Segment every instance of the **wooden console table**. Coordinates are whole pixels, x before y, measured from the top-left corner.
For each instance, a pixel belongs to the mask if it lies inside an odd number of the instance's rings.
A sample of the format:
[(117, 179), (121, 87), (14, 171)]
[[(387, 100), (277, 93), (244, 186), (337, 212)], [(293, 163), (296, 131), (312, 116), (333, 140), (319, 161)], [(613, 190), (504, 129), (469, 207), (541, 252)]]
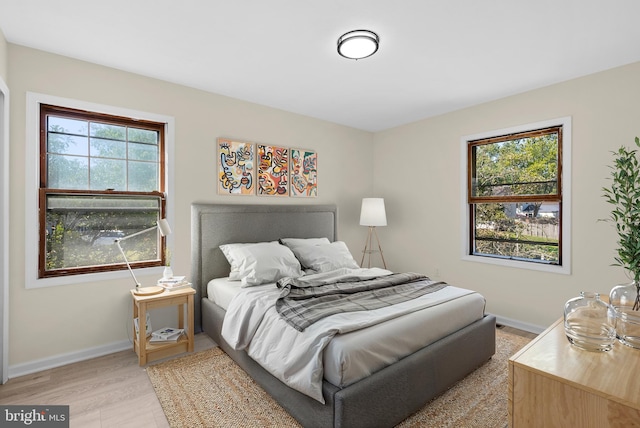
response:
[(573, 347), (566, 339), (563, 320), (560, 319), (521, 350), (509, 359), (509, 379), (508, 398), (509, 424), (511, 428), (538, 427), (578, 427), (582, 428), (625, 427), (640, 427), (640, 350), (631, 348), (616, 342), (612, 350), (607, 352), (589, 352)]

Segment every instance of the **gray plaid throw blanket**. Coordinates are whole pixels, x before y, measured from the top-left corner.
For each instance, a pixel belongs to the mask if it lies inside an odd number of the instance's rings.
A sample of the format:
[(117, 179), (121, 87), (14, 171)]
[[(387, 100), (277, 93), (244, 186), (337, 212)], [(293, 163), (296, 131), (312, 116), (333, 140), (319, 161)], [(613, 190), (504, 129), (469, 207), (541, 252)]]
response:
[(376, 309), (404, 302), (441, 289), (449, 285), (443, 282), (433, 282), (426, 276), (413, 273), (396, 273), (389, 275), (363, 280), (357, 277), (344, 278), (337, 282), (300, 280), (295, 278), (283, 278), (277, 282), (277, 286), (283, 290), (276, 303), (276, 310), (285, 321), (299, 331), (304, 331), (308, 326), (325, 317), (339, 313), (370, 310)]

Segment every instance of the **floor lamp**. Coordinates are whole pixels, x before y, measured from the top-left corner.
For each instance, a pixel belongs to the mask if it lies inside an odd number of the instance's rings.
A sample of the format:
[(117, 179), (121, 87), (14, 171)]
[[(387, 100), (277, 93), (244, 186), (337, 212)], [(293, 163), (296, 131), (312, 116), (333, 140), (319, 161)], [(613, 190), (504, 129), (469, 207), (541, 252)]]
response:
[[(379, 252), (381, 256), (384, 268), (386, 269), (387, 267), (377, 234), (376, 227), (387, 225), (385, 207), (383, 198), (363, 198), (362, 202), (360, 220), (360, 225), (364, 226), (368, 226), (368, 233), (363, 252), (362, 260), (360, 266), (363, 267), (365, 256), (368, 255), (368, 267), (371, 268), (371, 253)], [(372, 248), (373, 240), (374, 236), (377, 244), (377, 250)]]
[(141, 285), (138, 281), (123, 250), (121, 246), (121, 242), (133, 237), (156, 229), (157, 228), (163, 237), (171, 233), (171, 230), (166, 219), (161, 219), (157, 221), (156, 226), (134, 233), (123, 238), (113, 240), (118, 247), (125, 261), (129, 271), (135, 283), (135, 287), (134, 294), (139, 295), (151, 295), (158, 294), (164, 291), (164, 288), (159, 286), (141, 287)]

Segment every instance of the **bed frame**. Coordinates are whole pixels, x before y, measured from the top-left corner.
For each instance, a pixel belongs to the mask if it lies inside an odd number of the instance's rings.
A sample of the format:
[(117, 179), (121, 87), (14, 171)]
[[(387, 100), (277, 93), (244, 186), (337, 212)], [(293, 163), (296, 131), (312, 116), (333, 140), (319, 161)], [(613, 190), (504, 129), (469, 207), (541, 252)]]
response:
[(299, 238), (326, 237), (331, 241), (337, 240), (337, 209), (335, 205), (250, 205), (194, 203), (192, 207), (192, 281), (197, 292), (195, 314), (196, 331), (203, 330), (241, 367), (288, 412), (305, 427), (392, 427), (420, 409), (429, 401), (484, 363), (495, 353), (495, 317), (489, 315), (454, 333), (347, 387), (339, 388), (327, 382), (323, 382), (325, 405), (285, 385), (266, 371), (243, 351), (235, 351), (223, 339), (220, 332), (225, 311), (206, 298), (206, 285), (211, 278), (228, 276), (230, 266), (218, 246), (229, 243), (269, 241), (287, 237)]

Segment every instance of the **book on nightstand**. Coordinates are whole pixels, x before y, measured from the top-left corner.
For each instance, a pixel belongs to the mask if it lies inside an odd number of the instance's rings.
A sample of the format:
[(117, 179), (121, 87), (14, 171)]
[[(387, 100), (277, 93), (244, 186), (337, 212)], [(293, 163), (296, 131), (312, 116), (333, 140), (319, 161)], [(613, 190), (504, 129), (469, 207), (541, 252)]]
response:
[[(152, 328), (150, 320), (150, 314), (147, 312), (145, 317), (146, 321), (146, 336), (148, 336), (152, 334)], [(139, 320), (138, 318), (134, 318), (134, 323), (136, 335), (140, 334), (139, 333)]]
[(186, 288), (191, 286), (190, 282), (186, 281), (185, 276), (177, 276), (169, 278), (162, 278), (157, 281), (157, 285), (158, 285), (170, 291), (175, 290)]
[(185, 276), (174, 276), (172, 277), (166, 278), (162, 278), (158, 279), (157, 284), (160, 285), (176, 285), (187, 281)]
[(178, 328), (165, 327), (165, 328), (158, 330), (153, 332), (151, 336), (150, 342), (174, 342), (178, 340), (186, 330)]

